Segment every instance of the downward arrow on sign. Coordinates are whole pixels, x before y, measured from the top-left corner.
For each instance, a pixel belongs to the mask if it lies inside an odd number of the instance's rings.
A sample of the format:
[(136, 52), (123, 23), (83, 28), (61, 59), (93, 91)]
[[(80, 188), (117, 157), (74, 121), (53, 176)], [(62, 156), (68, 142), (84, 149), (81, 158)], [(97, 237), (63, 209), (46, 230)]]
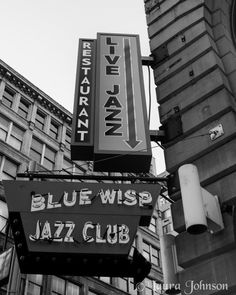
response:
[(130, 44), (130, 39), (124, 39), (124, 44), (125, 64), (125, 72), (126, 80), (127, 100), (128, 121), (128, 140), (125, 141), (133, 150), (141, 141), (136, 138), (135, 114), (134, 105), (134, 100), (132, 75), (131, 66)]

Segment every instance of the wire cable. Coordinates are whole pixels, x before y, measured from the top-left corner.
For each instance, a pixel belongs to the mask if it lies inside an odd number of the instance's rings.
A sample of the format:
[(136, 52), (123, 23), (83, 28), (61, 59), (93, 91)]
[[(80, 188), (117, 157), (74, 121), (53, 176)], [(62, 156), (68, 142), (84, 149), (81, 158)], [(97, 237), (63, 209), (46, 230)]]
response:
[(151, 104), (152, 100), (151, 93), (151, 78), (150, 67), (148, 64), (148, 86), (149, 100), (149, 104), (148, 119), (148, 123), (150, 129), (151, 117)]

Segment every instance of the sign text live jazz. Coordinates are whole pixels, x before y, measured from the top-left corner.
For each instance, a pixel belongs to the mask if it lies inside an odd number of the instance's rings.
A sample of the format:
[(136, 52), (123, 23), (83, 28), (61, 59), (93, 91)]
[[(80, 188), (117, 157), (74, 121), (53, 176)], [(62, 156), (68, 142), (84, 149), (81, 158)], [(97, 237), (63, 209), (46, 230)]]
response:
[[(108, 96), (107, 100), (104, 106), (105, 110), (108, 115), (105, 118), (105, 126), (109, 128), (105, 132), (105, 136), (122, 136), (123, 134), (117, 131), (122, 127), (122, 118), (123, 117), (119, 116), (121, 112), (123, 107), (119, 99), (120, 89), (120, 84), (114, 84), (110, 90), (108, 89), (105, 91)], [(108, 47), (109, 55), (104, 55), (106, 61), (105, 74), (108, 76), (120, 76), (120, 66), (117, 64), (121, 56), (119, 55), (115, 55), (118, 43), (112, 42), (111, 37), (106, 37), (106, 44)]]
[[(129, 189), (124, 191), (120, 189), (102, 189), (96, 194), (90, 189), (85, 188), (78, 191), (74, 190), (72, 192), (64, 191), (60, 199), (56, 201), (54, 195), (50, 192), (43, 194), (32, 192), (31, 197), (31, 206), (30, 211), (33, 213), (49, 211), (50, 212), (60, 210), (60, 208), (68, 208), (68, 210), (90, 207), (95, 201), (101, 206), (109, 207), (114, 206), (119, 206), (144, 208), (152, 203), (152, 196), (150, 192), (144, 191), (137, 193), (134, 189)], [(82, 239), (82, 242), (89, 243), (93, 243), (122, 244), (126, 244), (130, 241), (129, 228), (126, 224), (102, 224), (88, 220), (83, 224), (81, 233), (78, 233), (76, 227), (76, 223), (71, 220), (62, 221), (58, 220), (53, 221), (45, 220), (43, 221), (38, 219), (36, 222), (35, 233), (28, 235), (31, 242), (43, 241), (73, 243)]]

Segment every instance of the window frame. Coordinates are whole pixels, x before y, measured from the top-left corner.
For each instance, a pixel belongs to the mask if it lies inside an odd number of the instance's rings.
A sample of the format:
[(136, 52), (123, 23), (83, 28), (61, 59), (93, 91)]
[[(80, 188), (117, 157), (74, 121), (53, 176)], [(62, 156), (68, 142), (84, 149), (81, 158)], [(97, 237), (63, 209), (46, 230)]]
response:
[[(13, 147), (14, 148), (20, 151), (22, 147), (25, 130), (20, 127), (12, 122), (12, 123), (11, 127), (9, 131), (9, 135), (7, 141), (7, 143)], [(12, 144), (14, 142), (15, 142), (20, 145), (18, 147), (14, 144)], [(17, 133), (16, 130), (21, 132), (21, 134)], [(11, 143), (11, 141), (13, 138), (13, 142)], [(14, 128), (16, 129), (14, 132)]]
[[(9, 108), (12, 108), (14, 100), (15, 94), (16, 96), (16, 91), (15, 91), (6, 85), (2, 96), (2, 104)], [(5, 103), (5, 101), (9, 102), (9, 105)], [(7, 94), (7, 95), (4, 94), (8, 93)]]
[(71, 147), (71, 131), (70, 133), (67, 129), (66, 131), (65, 138), (65, 146), (69, 151)]
[[(4, 140), (2, 141), (7, 142), (9, 132), (10, 126), (11, 121), (7, 118), (1, 114), (0, 115), (0, 129), (3, 135), (4, 132), (5, 136), (5, 139), (0, 138), (2, 139), (0, 140)], [(6, 123), (7, 124), (3, 124), (4, 120)]]
[[(35, 119), (35, 127), (40, 130), (43, 131), (45, 130), (46, 119), (47, 115), (42, 111), (38, 108), (36, 112)], [(40, 116), (43, 120), (39, 120)]]
[[(41, 274), (26, 274), (28, 275), (23, 275), (21, 276), (20, 289), (20, 293), (21, 295), (28, 294), (30, 285), (39, 287), (39, 293), (35, 294), (37, 295), (41, 295), (43, 291), (43, 275)], [(37, 276), (41, 276), (41, 281), (40, 284), (37, 280)], [(32, 280), (32, 279), (35, 275), (36, 279), (36, 280)], [(33, 291), (35, 291), (34, 289)]]
[[(44, 143), (37, 138), (33, 136), (32, 139), (30, 147), (30, 153), (29, 155), (31, 159), (36, 161), (37, 162), (41, 165), (42, 165), (42, 161), (44, 146), (43, 148), (44, 144)], [(39, 156), (39, 161), (38, 161), (37, 157), (32, 156), (31, 151), (34, 151), (32, 152)], [(38, 143), (34, 145), (32, 149), (32, 145), (35, 140)], [(39, 143), (42, 148), (43, 149), (37, 149), (39, 147)], [(35, 148), (36, 146), (37, 148)]]
[[(57, 151), (53, 149), (53, 148), (42, 141), (38, 138), (34, 136), (33, 135), (32, 140), (30, 147), (30, 152), (29, 156), (34, 160), (44, 167), (48, 170), (53, 170), (55, 166), (55, 163)], [(49, 151), (53, 153), (54, 155), (53, 159), (49, 157), (49, 153), (46, 152)], [(51, 165), (50, 168), (46, 163), (45, 165), (45, 161)], [(37, 148), (40, 146), (40, 149)], [(33, 143), (34, 141), (34, 145)], [(32, 146), (33, 144), (33, 148)]]
[[(0, 181), (5, 179), (8, 180), (15, 180), (19, 166), (19, 164), (13, 160), (9, 158), (4, 155), (1, 155), (0, 170)], [(14, 175), (9, 173), (9, 168), (7, 172), (4, 170), (5, 164), (6, 166), (6, 161), (10, 162), (11, 164), (15, 165), (16, 169), (16, 173), (15, 171)], [(6, 178), (2, 176), (6, 175), (10, 177), (8, 177)]]
[[(21, 97), (20, 100), (18, 107), (18, 108), (17, 112), (20, 117), (22, 117), (22, 118), (27, 120), (29, 114), (30, 104), (26, 99)], [(24, 107), (21, 106), (23, 105)], [(25, 106), (25, 110), (24, 108)], [(22, 115), (23, 114), (25, 115)]]
[[(149, 230), (154, 233), (158, 235), (158, 224), (157, 226), (158, 218), (156, 216), (152, 216), (151, 219), (150, 223), (148, 227)], [(154, 219), (154, 223), (153, 221)]]
[[(160, 267), (161, 267), (160, 253), (160, 249), (156, 247), (147, 241), (143, 239), (142, 244), (142, 252), (144, 257), (155, 266)], [(157, 252), (157, 256), (154, 255), (154, 251), (156, 251)], [(145, 248), (145, 246), (148, 247), (148, 252)], [(157, 263), (155, 262), (157, 259)]]
[(59, 130), (60, 124), (55, 121), (56, 120), (51, 120), (49, 128), (49, 136), (56, 140), (58, 140), (59, 136)]
[[(55, 166), (56, 155), (56, 151), (52, 148), (49, 146), (45, 144), (44, 145), (44, 151), (42, 159), (42, 164), (45, 168), (49, 170), (53, 170)], [(48, 151), (53, 154), (53, 158), (51, 158), (49, 157), (49, 153), (46, 151)], [(48, 164), (52, 165), (49, 168)], [(44, 163), (46, 162), (47, 164)]]
[[(67, 292), (70, 290), (67, 290), (68, 285), (70, 285), (70, 284), (75, 286), (78, 287), (78, 294), (80, 295), (81, 293), (81, 285), (79, 284), (75, 284), (75, 283), (71, 281), (55, 275), (52, 276), (50, 292), (52, 292), (49, 294), (54, 295), (71, 295)], [(53, 291), (53, 287), (54, 279), (60, 280), (62, 281), (64, 286), (63, 287), (61, 290), (62, 291), (54, 290)]]

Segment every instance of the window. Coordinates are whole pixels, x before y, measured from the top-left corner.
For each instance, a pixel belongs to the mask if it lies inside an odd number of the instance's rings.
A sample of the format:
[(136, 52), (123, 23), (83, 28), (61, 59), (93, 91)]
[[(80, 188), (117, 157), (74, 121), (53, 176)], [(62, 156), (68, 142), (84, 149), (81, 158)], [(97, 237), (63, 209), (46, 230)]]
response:
[(148, 242), (143, 241), (143, 256), (149, 261), (153, 264), (157, 266), (160, 266), (160, 250), (156, 248), (152, 245), (147, 243)]
[(64, 157), (63, 162), (63, 169), (65, 169), (68, 174), (72, 174), (73, 173), (74, 163), (67, 158)]
[(24, 294), (31, 295), (41, 295), (42, 293), (42, 288), (43, 276), (38, 274), (34, 275), (27, 275), (26, 277), (22, 277), (21, 279), (20, 292), (21, 295), (26, 295)]
[[(165, 198), (161, 197), (159, 201), (159, 206), (161, 207), (167, 204), (169, 204), (169, 201)], [(167, 195), (166, 197), (168, 197)]]
[(55, 161), (56, 152), (54, 151), (50, 148), (46, 146), (45, 151), (43, 162), (43, 164), (47, 169), (52, 170), (53, 170)]
[(8, 216), (8, 211), (7, 204), (4, 202), (0, 200), (0, 232), (4, 233), (6, 232), (6, 228)]
[(132, 295), (136, 295), (137, 294), (137, 290), (134, 289), (134, 284), (133, 279), (129, 278), (126, 278), (122, 277), (124, 278), (119, 278), (119, 288), (124, 291)]
[(45, 121), (46, 115), (44, 115), (41, 111), (37, 110), (35, 121), (35, 126), (41, 130), (44, 130)]
[(30, 151), (30, 158), (41, 164), (41, 160), (43, 149), (43, 143), (42, 143), (34, 138), (32, 138), (32, 141)]
[[(75, 164), (71, 161), (68, 159), (64, 157), (63, 162), (63, 167), (61, 167), (65, 170), (62, 172), (69, 174), (69, 175), (73, 175), (74, 173), (75, 168)], [(74, 181), (72, 180), (66, 180), (69, 181)]]
[(24, 131), (20, 128), (15, 125), (13, 125), (12, 128), (10, 137), (8, 142), (10, 145), (18, 150), (22, 149), (21, 148), (23, 139)]
[(170, 221), (170, 223), (166, 224), (162, 227), (163, 229), (163, 234), (166, 234), (173, 231), (174, 229), (173, 230), (173, 225)]
[(129, 283), (128, 282), (128, 278), (119, 278), (119, 288), (124, 291), (127, 292), (128, 292), (128, 287)]
[(151, 262), (155, 265), (160, 266), (160, 250), (151, 246)]
[(150, 231), (154, 232), (155, 233), (159, 232), (157, 230), (157, 218), (153, 216), (151, 219), (151, 221), (149, 227), (148, 227)]
[(162, 291), (162, 284), (152, 280), (148, 278), (145, 278), (144, 285), (145, 283), (145, 295), (158, 295), (163, 294)]
[(4, 91), (2, 99), (2, 103), (8, 107), (11, 108), (13, 103), (15, 92), (12, 90), (6, 87)]
[(51, 294), (60, 295), (79, 295), (80, 293), (80, 286), (79, 286), (61, 278), (54, 276), (52, 278), (52, 285)]
[[(79, 166), (67, 158), (64, 157), (63, 162), (63, 166), (62, 168), (64, 169), (64, 173), (66, 173), (70, 175), (79, 175), (83, 174), (85, 170), (82, 170), (83, 168)], [(75, 179), (72, 181), (80, 181), (81, 183), (81, 180), (77, 180)]]
[(21, 99), (19, 105), (18, 110), (18, 114), (25, 119), (27, 119), (29, 110), (29, 103), (23, 99)]
[(40, 164), (44, 166), (49, 170), (53, 170), (55, 161), (56, 153), (55, 151), (50, 148), (40, 141), (35, 138), (32, 138), (32, 141), (30, 151), (30, 158), (36, 161)]
[(146, 278), (145, 281), (145, 295), (152, 295), (153, 293), (153, 287), (152, 280), (148, 278)]
[(71, 141), (71, 135), (67, 130), (66, 132), (65, 141), (65, 145), (67, 149), (70, 149)]
[(40, 295), (41, 293), (42, 286), (42, 282), (43, 276), (41, 275), (28, 275), (27, 278), (28, 287), (27, 290), (27, 295)]
[(76, 165), (75, 163), (75, 168), (74, 173), (77, 174), (82, 174), (87, 172), (87, 167), (88, 167), (86, 163), (87, 162), (75, 161)]
[(0, 115), (0, 139), (4, 141), (6, 141), (9, 128), (10, 122), (11, 121), (9, 121), (4, 117)]
[(111, 281), (111, 277), (99, 277), (100, 280), (108, 284), (109, 284), (113, 283)]
[(0, 178), (3, 180), (3, 179), (10, 180), (14, 180), (16, 176), (18, 167), (18, 165), (10, 160), (4, 157), (2, 157), (2, 164), (1, 164), (3, 168), (2, 171)]
[(162, 212), (162, 219), (166, 219), (170, 217), (171, 217), (171, 211), (168, 207), (168, 209)]
[(49, 132), (49, 134), (52, 138), (57, 139), (58, 139), (58, 132), (59, 128), (58, 124), (54, 123), (56, 122), (51, 121)]
[(136, 288), (135, 290), (136, 285), (135, 287), (133, 278), (129, 278), (129, 291), (128, 289), (129, 293), (129, 294), (133, 295), (137, 295), (138, 293)]
[(80, 175), (84, 173), (85, 172), (87, 171), (82, 167), (76, 164), (76, 162), (73, 162), (67, 158), (64, 157), (63, 164), (63, 168), (67, 170), (68, 171), (64, 171), (70, 174)]
[(0, 139), (8, 143), (12, 146), (18, 150), (22, 149), (21, 148), (22, 142), (23, 140), (24, 130), (23, 130), (11, 122), (9, 121), (4, 117), (0, 115)]

